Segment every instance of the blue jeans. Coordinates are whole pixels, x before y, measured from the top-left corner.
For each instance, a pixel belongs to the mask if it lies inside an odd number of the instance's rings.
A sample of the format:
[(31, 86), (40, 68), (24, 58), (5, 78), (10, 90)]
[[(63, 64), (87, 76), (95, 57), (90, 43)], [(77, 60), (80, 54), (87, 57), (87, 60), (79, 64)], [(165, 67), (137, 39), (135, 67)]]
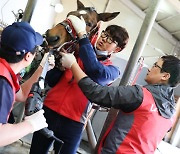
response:
[[(60, 152), (62, 154), (75, 154), (79, 145), (81, 138), (84, 124), (77, 122), (65, 117), (58, 114), (50, 109), (46, 107), (43, 107), (44, 111), (45, 109), (45, 114), (46, 120), (48, 124), (48, 129), (52, 130), (53, 131), (55, 136), (64, 142), (64, 143)], [(35, 132), (33, 135), (33, 137), (31, 146), (30, 150), (30, 154), (48, 154), (48, 152), (53, 142), (54, 142), (54, 144), (55, 154), (58, 154), (60, 146), (57, 142), (52, 139), (47, 138), (39, 132)]]

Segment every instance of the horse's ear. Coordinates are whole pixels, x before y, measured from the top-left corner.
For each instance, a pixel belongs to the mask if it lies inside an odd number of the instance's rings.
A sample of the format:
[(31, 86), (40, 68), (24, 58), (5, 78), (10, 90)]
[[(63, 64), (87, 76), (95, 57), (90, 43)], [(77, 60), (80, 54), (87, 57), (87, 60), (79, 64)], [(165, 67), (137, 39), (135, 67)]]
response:
[(98, 16), (98, 21), (100, 21), (100, 20), (105, 22), (108, 21), (109, 21), (115, 18), (120, 12), (115, 12), (113, 13), (99, 13)]
[(77, 10), (82, 9), (84, 9), (86, 7), (78, 0), (77, 1)]

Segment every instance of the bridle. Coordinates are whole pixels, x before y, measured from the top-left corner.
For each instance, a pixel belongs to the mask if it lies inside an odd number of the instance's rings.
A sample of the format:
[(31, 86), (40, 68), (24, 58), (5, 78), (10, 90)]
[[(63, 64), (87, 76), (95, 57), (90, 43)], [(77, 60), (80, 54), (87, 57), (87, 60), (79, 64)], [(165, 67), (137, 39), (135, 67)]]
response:
[[(64, 20), (63, 22), (59, 23), (59, 24), (63, 25), (66, 31), (70, 36), (71, 37), (71, 41), (66, 42), (61, 45), (58, 47), (56, 47), (56, 50), (54, 47), (54, 51), (55, 49), (58, 53), (63, 47), (64, 49), (64, 46), (68, 46), (69, 44), (69, 47), (65, 49), (66, 51), (70, 53), (74, 52), (74, 51), (79, 40), (78, 41), (78, 37), (74, 28), (73, 27), (73, 26), (70, 20), (68, 19)], [(97, 29), (97, 25), (91, 29), (89, 33), (88, 31), (88, 35), (87, 33), (88, 37), (89, 37), (91, 33), (92, 32)], [(93, 11), (97, 13), (94, 7), (89, 7), (87, 8), (90, 12), (94, 12)], [(87, 22), (86, 25), (88, 25)], [(47, 40), (46, 43), (48, 43)], [(47, 45), (48, 47), (48, 44)]]
[[(71, 41), (66, 42), (62, 44), (62, 45), (57, 48), (57, 52), (58, 51), (62, 50), (60, 49), (64, 47), (64, 45), (68, 45), (69, 43), (69, 47), (65, 50), (67, 50), (67, 52), (72, 53), (74, 48), (75, 48), (75, 47), (79, 40), (78, 41), (78, 37), (75, 30), (74, 29), (70, 20), (67, 19), (62, 22), (60, 24), (64, 26), (67, 32), (71, 37)], [(89, 31), (87, 35), (89, 36), (91, 33), (92, 32), (98, 27), (96, 25), (94, 28)]]
[(77, 39), (77, 35), (75, 30), (74, 29), (70, 20), (68, 19), (65, 20), (59, 24), (63, 25), (69, 35), (71, 36), (72, 40), (73, 40)]

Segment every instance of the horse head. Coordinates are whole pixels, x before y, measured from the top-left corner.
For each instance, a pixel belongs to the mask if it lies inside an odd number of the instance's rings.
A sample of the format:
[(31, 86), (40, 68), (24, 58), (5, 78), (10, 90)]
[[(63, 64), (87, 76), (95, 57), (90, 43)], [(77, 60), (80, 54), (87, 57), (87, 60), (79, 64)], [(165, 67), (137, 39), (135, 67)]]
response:
[[(86, 29), (89, 34), (96, 26), (98, 22), (98, 21), (102, 21), (106, 22), (111, 20), (115, 18), (120, 12), (108, 13), (109, 12), (103, 13), (97, 13), (94, 7), (86, 7), (78, 0), (77, 1), (77, 10), (75, 11), (69, 12), (67, 16), (72, 15), (74, 15), (78, 17), (83, 16), (84, 19), (86, 23)], [(46, 39), (48, 43), (49, 46), (53, 48), (56, 48), (62, 45), (63, 43), (68, 42), (75, 38), (76, 38), (76, 34), (73, 32), (73, 28), (67, 20), (66, 20), (61, 23), (58, 24), (54, 27), (46, 32)]]

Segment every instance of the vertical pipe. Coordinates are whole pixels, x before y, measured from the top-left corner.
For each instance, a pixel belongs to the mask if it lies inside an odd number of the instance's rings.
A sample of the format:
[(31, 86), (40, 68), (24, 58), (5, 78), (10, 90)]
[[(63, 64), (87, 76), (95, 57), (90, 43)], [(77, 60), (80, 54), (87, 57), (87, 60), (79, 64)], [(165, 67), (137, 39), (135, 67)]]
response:
[(128, 62), (124, 73), (121, 80), (120, 85), (127, 85), (128, 82), (130, 78), (131, 74), (131, 73), (139, 58), (142, 54), (143, 51), (148, 38), (152, 28), (154, 22), (158, 12), (158, 8), (161, 0), (152, 0), (149, 7), (146, 15), (144, 20), (140, 31), (138, 37), (134, 46)]
[[(148, 38), (150, 33), (153, 26), (153, 24), (157, 15), (160, 2), (162, 1), (160, 0), (151, 0), (150, 3), (148, 10), (142, 25), (136, 41), (129, 59), (125, 70), (121, 80), (120, 85), (127, 85), (129, 81), (135, 65), (137, 64), (138, 60), (142, 53)], [(111, 109), (107, 117), (103, 128), (96, 147), (95, 153), (97, 153), (97, 148), (98, 150), (99, 143), (107, 129), (110, 124), (116, 116), (119, 110)]]
[(178, 147), (180, 148), (180, 135), (179, 137), (178, 132), (180, 132), (180, 118), (177, 123), (174, 131), (173, 132), (172, 136), (170, 140), (170, 142), (173, 146)]
[(105, 13), (110, 2), (110, 0), (107, 0), (105, 6), (103, 13), (104, 11)]
[(26, 8), (23, 15), (22, 21), (25, 21), (30, 23), (34, 9), (37, 2), (37, 0), (28, 0), (28, 2), (26, 6)]
[[(177, 95), (177, 99), (176, 103), (177, 101), (176, 106), (176, 116), (175, 114), (176, 119), (171, 131), (172, 131), (172, 134), (168, 135), (170, 136), (170, 143), (174, 146), (180, 148), (180, 134), (179, 136), (180, 132), (180, 96), (178, 96)], [(178, 94), (180, 95), (180, 93)], [(180, 88), (179, 89), (180, 91)]]
[(87, 124), (86, 129), (89, 142), (91, 146), (91, 150), (94, 150), (96, 146), (97, 143), (95, 135), (92, 127), (90, 119), (87, 121)]

